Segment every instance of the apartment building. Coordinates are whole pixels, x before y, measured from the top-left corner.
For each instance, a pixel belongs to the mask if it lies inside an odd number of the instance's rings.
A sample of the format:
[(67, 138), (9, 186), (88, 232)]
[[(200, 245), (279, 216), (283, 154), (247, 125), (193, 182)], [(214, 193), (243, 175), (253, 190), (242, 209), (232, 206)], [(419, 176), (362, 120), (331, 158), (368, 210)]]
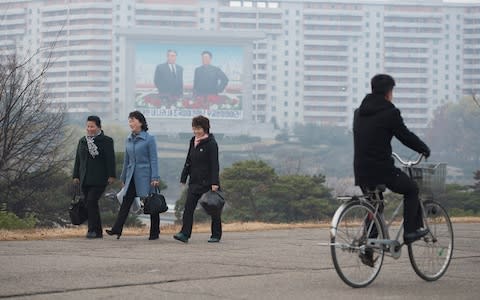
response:
[[(45, 84), (54, 102), (65, 103), (71, 113), (99, 113), (115, 119), (124, 119), (119, 108), (122, 101), (122, 78), (121, 63), (125, 50), (118, 32), (125, 28), (141, 28), (149, 30), (166, 30), (187, 29), (193, 32), (225, 33), (233, 35), (238, 32), (262, 33), (263, 38), (252, 42), (251, 91), (249, 121), (258, 124), (273, 124), (279, 128), (291, 128), (297, 123), (313, 123), (351, 127), (353, 111), (370, 88), (369, 79), (377, 73), (386, 72), (396, 77), (395, 102), (401, 109), (408, 125), (420, 131), (427, 127), (436, 107), (444, 103), (457, 100), (466, 95), (480, 94), (480, 3), (445, 3), (441, 1), (359, 1), (307, 0), (300, 1), (278, 0), (274, 1), (182, 0), (17, 0), (0, 3), (0, 55), (16, 52), (26, 54), (55, 45), (52, 51), (53, 64)], [(38, 61), (44, 61), (49, 57), (41, 56)]]

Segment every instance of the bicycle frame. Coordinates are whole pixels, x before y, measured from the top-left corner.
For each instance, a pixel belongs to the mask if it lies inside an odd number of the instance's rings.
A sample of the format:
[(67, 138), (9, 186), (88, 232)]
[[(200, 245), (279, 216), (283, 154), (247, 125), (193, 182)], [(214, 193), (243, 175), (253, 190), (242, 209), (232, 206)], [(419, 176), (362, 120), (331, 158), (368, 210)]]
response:
[[(400, 210), (403, 206), (403, 201), (399, 203), (399, 204), (394, 211), (388, 222), (384, 218), (383, 214), (379, 213), (380, 203), (384, 203), (383, 197), (379, 197), (381, 192), (376, 191), (375, 193), (376, 199), (383, 199), (381, 200), (373, 200), (376, 204), (372, 204), (368, 196), (361, 196), (369, 205), (373, 207), (376, 215), (384, 228), (385, 238), (383, 239), (368, 239), (366, 244), (372, 248), (381, 248), (385, 251), (387, 255), (391, 256), (396, 259), (400, 257), (401, 252), (401, 248), (404, 244), (400, 242), (400, 236), (403, 231), (403, 226), (404, 220), (402, 216), (400, 225), (394, 239), (390, 239), (390, 228), (393, 223), (399, 214)], [(403, 161), (396, 153), (392, 153), (392, 156), (396, 158), (399, 162), (407, 168), (409, 177), (413, 179), (411, 167), (415, 165), (419, 164), (423, 157), (421, 153), (416, 161)], [(429, 229), (428, 223), (425, 217), (425, 213), (422, 199), (419, 199), (420, 207), (424, 224), (425, 227)], [(367, 231), (368, 236), (372, 229), (372, 225), (370, 225)]]

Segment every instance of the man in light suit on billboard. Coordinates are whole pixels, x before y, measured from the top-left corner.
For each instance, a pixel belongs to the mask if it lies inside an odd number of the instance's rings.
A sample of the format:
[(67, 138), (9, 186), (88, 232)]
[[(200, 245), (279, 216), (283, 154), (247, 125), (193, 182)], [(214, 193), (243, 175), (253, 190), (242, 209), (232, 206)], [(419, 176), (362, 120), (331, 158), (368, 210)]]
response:
[(180, 65), (176, 64), (176, 60), (177, 54), (175, 50), (168, 49), (167, 54), (167, 60), (164, 64), (157, 65), (155, 72), (154, 78), (154, 82), (159, 94), (162, 99), (176, 100), (183, 96), (183, 69)]

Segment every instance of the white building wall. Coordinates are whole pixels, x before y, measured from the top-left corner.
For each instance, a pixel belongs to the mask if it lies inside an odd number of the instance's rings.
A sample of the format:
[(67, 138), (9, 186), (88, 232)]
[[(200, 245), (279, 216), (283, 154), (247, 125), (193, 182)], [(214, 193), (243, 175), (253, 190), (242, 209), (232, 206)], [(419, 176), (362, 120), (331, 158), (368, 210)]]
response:
[[(454, 101), (471, 92), (480, 93), (480, 9), (478, 4), (446, 4), (439, 1), (412, 1), (399, 3), (390, 1), (347, 1), (319, 0), (301, 1), (279, 0), (275, 1), (183, 0), (148, 1), (140, 0), (71, 1), (65, 0), (19, 0), (0, 4), (0, 55), (4, 56), (15, 52), (27, 55), (37, 49), (47, 49), (52, 42), (57, 42), (53, 52), (54, 62), (47, 77), (46, 86), (53, 97), (53, 101), (67, 103), (71, 112), (97, 113), (116, 119), (124, 119), (121, 100), (126, 85), (122, 61), (127, 52), (122, 48), (123, 42), (117, 32), (123, 28), (146, 28), (163, 30), (188, 29), (205, 31), (210, 33), (240, 30), (265, 34), (263, 38), (252, 45), (252, 77), (251, 121), (255, 123), (274, 123), (280, 128), (291, 128), (297, 123), (310, 123), (351, 126), (353, 111), (370, 88), (369, 79), (377, 73), (388, 72), (397, 79), (396, 100), (409, 126), (420, 131), (426, 128), (436, 107), (447, 102)], [(48, 57), (39, 55), (38, 63), (44, 62)]]

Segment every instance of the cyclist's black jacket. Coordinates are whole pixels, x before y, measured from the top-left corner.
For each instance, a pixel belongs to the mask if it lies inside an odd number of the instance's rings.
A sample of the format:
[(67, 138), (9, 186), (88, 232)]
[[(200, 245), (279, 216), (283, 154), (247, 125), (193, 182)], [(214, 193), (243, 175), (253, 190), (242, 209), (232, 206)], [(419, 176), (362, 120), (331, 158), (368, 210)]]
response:
[(368, 94), (362, 102), (359, 108), (355, 111), (353, 124), (354, 146), (354, 164), (355, 184), (363, 186), (373, 186), (377, 184), (384, 184), (386, 178), (393, 175), (395, 168), (392, 153), (391, 142), (393, 135), (406, 146), (420, 153), (424, 153), (428, 156), (430, 153), (428, 146), (418, 137), (408, 129), (404, 123), (399, 109), (382, 95), (372, 94)]

